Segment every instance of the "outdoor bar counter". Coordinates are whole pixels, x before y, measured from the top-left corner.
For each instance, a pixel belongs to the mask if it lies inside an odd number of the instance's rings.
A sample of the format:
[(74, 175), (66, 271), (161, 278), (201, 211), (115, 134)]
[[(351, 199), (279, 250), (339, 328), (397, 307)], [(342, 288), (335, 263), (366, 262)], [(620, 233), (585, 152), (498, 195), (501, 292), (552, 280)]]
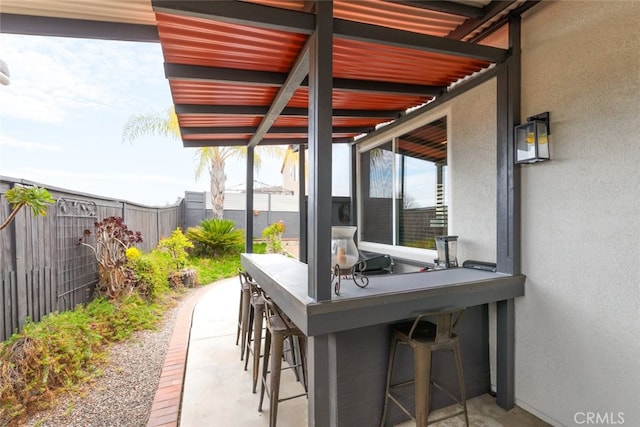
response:
[[(342, 279), (340, 295), (332, 295), (332, 301), (318, 302), (308, 296), (308, 272), (306, 264), (282, 255), (244, 253), (241, 258), (242, 265), (276, 303), (311, 340), (309, 359), (316, 376), (323, 376), (328, 387), (310, 390), (310, 425), (379, 425), (383, 401), (389, 346), (390, 324), (415, 317), (418, 313), (456, 307), (468, 307), (457, 329), (460, 338), (467, 397), (489, 392), (489, 352), (487, 303), (498, 302), (496, 346), (497, 365), (497, 403), (507, 407), (513, 398), (513, 378), (509, 368), (513, 363), (513, 353), (508, 342), (513, 339), (513, 298), (524, 295), (525, 277), (465, 268), (457, 268), (433, 271), (370, 276), (368, 285), (364, 288), (357, 287), (351, 280)], [(453, 364), (438, 354), (434, 358), (433, 376), (446, 384), (454, 384), (453, 393), (457, 394)], [(314, 337), (328, 343), (329, 351), (314, 354), (313, 345)], [(412, 366), (409, 351), (397, 356), (396, 366)], [(389, 423), (404, 420), (397, 410), (388, 417)], [(445, 400), (440, 403), (435, 395), (431, 406), (437, 407), (452, 403)], [(323, 354), (329, 360), (316, 360)], [(404, 374), (408, 379), (412, 375), (410, 371)], [(450, 371), (443, 376), (438, 371)]]

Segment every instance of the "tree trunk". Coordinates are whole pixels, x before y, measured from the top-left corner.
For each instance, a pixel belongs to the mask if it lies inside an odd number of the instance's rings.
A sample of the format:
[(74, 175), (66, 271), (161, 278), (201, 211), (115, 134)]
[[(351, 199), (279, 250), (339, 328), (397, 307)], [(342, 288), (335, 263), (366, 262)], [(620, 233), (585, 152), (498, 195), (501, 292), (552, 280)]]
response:
[(224, 161), (216, 162), (212, 161), (210, 170), (212, 203), (213, 205), (213, 218), (223, 219), (224, 201), (224, 195), (226, 180), (226, 176), (224, 170)]

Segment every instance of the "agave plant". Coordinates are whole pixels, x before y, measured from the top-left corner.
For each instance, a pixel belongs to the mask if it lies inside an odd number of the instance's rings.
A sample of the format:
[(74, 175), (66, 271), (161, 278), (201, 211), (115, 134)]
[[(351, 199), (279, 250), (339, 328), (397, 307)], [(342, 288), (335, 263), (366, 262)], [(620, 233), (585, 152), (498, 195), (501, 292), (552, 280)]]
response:
[(195, 252), (201, 255), (217, 256), (223, 253), (240, 249), (244, 243), (244, 233), (239, 229), (235, 229), (235, 222), (227, 219), (210, 218), (202, 221), (199, 226), (187, 228), (186, 237), (194, 242)]

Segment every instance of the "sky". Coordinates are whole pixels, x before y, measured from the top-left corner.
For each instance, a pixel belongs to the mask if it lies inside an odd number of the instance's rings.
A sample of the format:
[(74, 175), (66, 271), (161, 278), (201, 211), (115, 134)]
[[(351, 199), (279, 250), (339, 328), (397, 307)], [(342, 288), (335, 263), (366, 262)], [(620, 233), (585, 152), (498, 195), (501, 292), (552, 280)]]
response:
[[(209, 179), (206, 170), (199, 180), (195, 178), (196, 160), (194, 148), (183, 148), (181, 141), (167, 137), (142, 137), (131, 143), (122, 141), (122, 130), (130, 115), (166, 111), (172, 104), (168, 81), (164, 76), (161, 44), (0, 34), (0, 58), (10, 67), (10, 85), (0, 86), (0, 176), (29, 180), (49, 188), (54, 187), (153, 206), (162, 206), (175, 203), (187, 191), (208, 191)], [(282, 159), (264, 157), (260, 169), (253, 173), (256, 180), (271, 185), (282, 185), (280, 170)], [(226, 164), (227, 187), (236, 188), (245, 182), (245, 160), (236, 160)], [(334, 182), (345, 182), (345, 175), (334, 177)], [(334, 188), (334, 195), (345, 192)]]

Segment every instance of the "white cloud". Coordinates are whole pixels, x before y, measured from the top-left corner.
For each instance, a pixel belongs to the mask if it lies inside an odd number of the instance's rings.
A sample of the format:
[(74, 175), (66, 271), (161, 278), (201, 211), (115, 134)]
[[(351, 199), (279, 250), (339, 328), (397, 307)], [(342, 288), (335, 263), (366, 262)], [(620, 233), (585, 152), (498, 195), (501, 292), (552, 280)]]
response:
[(0, 135), (0, 146), (15, 148), (31, 152), (42, 151), (55, 152), (63, 150), (60, 146), (43, 144), (35, 142), (25, 141), (21, 141), (14, 138), (9, 137), (5, 135)]
[(83, 110), (105, 110), (114, 105), (136, 104), (135, 88), (143, 75), (147, 84), (151, 82), (165, 87), (168, 93), (168, 84), (162, 74), (162, 65), (159, 53), (159, 46), (120, 42), (26, 36), (0, 34), (2, 59), (8, 64), (11, 75), (11, 84), (2, 88), (3, 101), (0, 105), (0, 114), (5, 118), (14, 118), (49, 123), (60, 123), (75, 116)]

